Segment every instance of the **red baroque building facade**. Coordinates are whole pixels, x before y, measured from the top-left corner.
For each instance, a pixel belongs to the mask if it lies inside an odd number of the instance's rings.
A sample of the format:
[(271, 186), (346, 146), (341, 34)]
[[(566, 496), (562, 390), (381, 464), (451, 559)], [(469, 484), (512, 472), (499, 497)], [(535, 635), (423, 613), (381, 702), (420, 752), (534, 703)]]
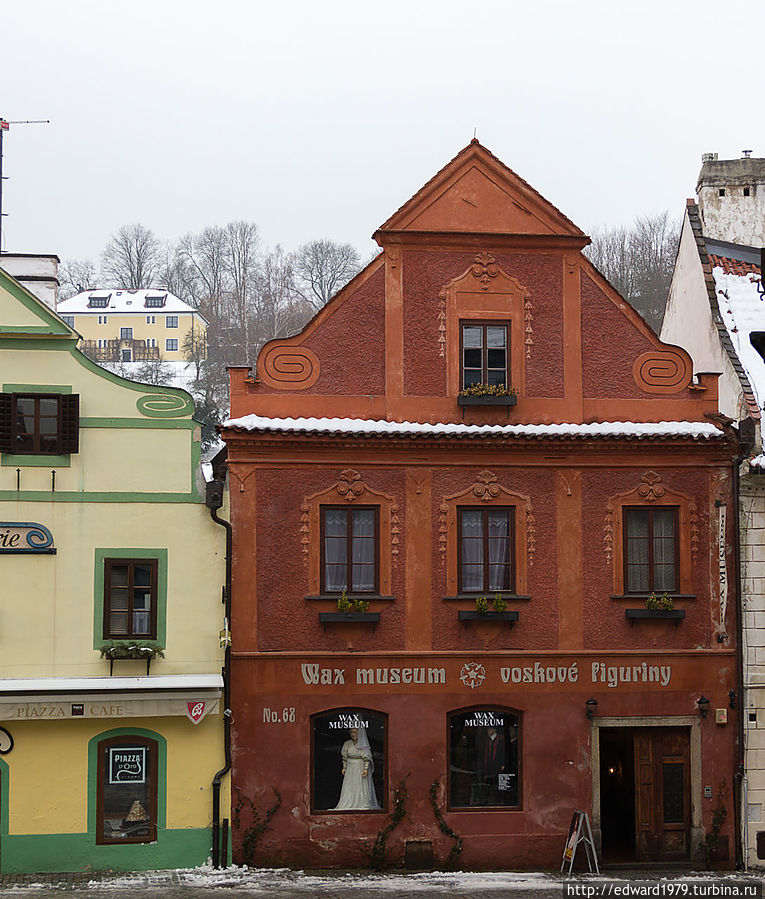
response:
[[(463, 842), (460, 867), (548, 867), (559, 864), (572, 810), (588, 810), (605, 860), (657, 862), (694, 860), (718, 805), (728, 809), (717, 855), (733, 864), (735, 781), (738, 759), (736, 609), (732, 465), (738, 451), (736, 434), (717, 416), (717, 375), (694, 373), (684, 350), (663, 344), (582, 255), (588, 239), (571, 221), (474, 140), (374, 234), (383, 251), (295, 337), (266, 344), (254, 371), (231, 370), (231, 417), (222, 430), (228, 447), (233, 531), (232, 693), (234, 790), (265, 812), (279, 792), (281, 804), (259, 841), (256, 861), (319, 866), (363, 865), (369, 847), (394, 811), (394, 794), (404, 782), (406, 815), (389, 835), (389, 858), (445, 861), (456, 841), (438, 825), (437, 814)], [(247, 801), (234, 840), (234, 858), (244, 860)]]

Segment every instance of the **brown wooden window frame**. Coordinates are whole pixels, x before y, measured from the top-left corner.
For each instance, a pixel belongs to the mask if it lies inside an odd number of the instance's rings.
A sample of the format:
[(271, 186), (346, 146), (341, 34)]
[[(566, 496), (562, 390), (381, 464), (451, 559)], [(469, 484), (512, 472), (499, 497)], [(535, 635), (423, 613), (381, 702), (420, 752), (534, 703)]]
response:
[[(485, 506), (461, 505), (456, 508), (457, 518), (457, 565), (458, 593), (463, 594), (470, 594), (479, 595), (497, 592), (515, 594), (516, 590), (516, 507), (512, 505), (489, 505)], [(476, 590), (469, 590), (464, 587), (463, 574), (462, 543), (462, 513), (466, 511), (477, 511), (483, 513), (483, 587)], [(509, 565), (511, 574), (509, 587), (501, 590), (490, 589), (488, 585), (489, 581), (489, 554), (488, 515), (493, 512), (507, 512), (509, 517), (509, 524), (508, 543), (510, 551)]]
[[(159, 745), (157, 741), (147, 737), (127, 734), (102, 740), (98, 744), (96, 819), (96, 845), (116, 845), (150, 843), (157, 842), (158, 816), (158, 767)], [(136, 837), (123, 837), (107, 838), (104, 834), (104, 786), (107, 774), (106, 765), (107, 750), (113, 746), (132, 748), (147, 748), (149, 752), (149, 762), (147, 773), (150, 785), (149, 794), (150, 800), (148, 812), (152, 823), (148, 835)]]
[[(622, 510), (623, 568), (623, 584), (624, 594), (644, 595), (654, 592), (665, 593), (664, 589), (655, 587), (653, 521), (655, 511), (672, 511), (674, 520), (673, 524), (674, 530), (673, 536), (674, 546), (673, 560), (675, 588), (665, 591), (671, 594), (681, 593), (680, 550), (680, 507), (672, 505), (648, 506), (625, 505)], [(628, 527), (630, 512), (648, 513), (648, 565), (649, 583), (647, 589), (631, 590), (629, 584), (630, 543), (628, 537)]]
[[(17, 455), (29, 455), (50, 456), (77, 453), (79, 449), (79, 398), (78, 394), (56, 393), (0, 393), (0, 451)], [(40, 428), (40, 400), (55, 400), (57, 404), (55, 419), (56, 419), (55, 444), (47, 449), (42, 447), (42, 434)], [(34, 430), (30, 433), (19, 428), (19, 400), (31, 400), (34, 404)], [(26, 436), (31, 433), (33, 447), (20, 447), (17, 440), (21, 435)], [(54, 416), (41, 416), (46, 419)]]
[(460, 320), (459, 325), (460, 344), (459, 373), (460, 391), (470, 386), (465, 384), (465, 362), (464, 329), (468, 327), (481, 327), (483, 331), (481, 351), (481, 384), (488, 384), (488, 345), (487, 328), (492, 327), (505, 329), (505, 373), (504, 386), (507, 390), (511, 385), (511, 348), (510, 344), (511, 332), (511, 322), (504, 320), (495, 320), (486, 319), (482, 320)]
[[(158, 570), (159, 564), (157, 559), (140, 559), (106, 558), (104, 562), (104, 600), (103, 635), (104, 639), (121, 640), (157, 640)], [(150, 626), (148, 634), (138, 634), (133, 632), (133, 602), (134, 570), (136, 565), (148, 565), (151, 569), (151, 591)], [(127, 590), (128, 594), (128, 606), (127, 610), (128, 632), (121, 634), (111, 633), (111, 571), (113, 565), (128, 565), (129, 569)]]
[[(321, 593), (326, 594), (340, 595), (343, 591), (339, 590), (328, 589), (326, 583), (325, 519), (325, 512), (332, 511), (345, 513), (347, 522), (346, 535), (347, 552), (346, 557), (346, 581), (347, 585), (345, 592), (349, 594), (360, 594), (379, 595), (380, 573), (380, 507), (375, 505), (336, 505), (322, 504), (319, 509), (320, 529), (320, 581)], [(374, 583), (371, 589), (365, 590), (359, 590), (353, 589), (352, 530), (352, 514), (354, 510), (371, 510), (375, 513), (374, 518), (374, 547), (375, 551), (374, 568)]]

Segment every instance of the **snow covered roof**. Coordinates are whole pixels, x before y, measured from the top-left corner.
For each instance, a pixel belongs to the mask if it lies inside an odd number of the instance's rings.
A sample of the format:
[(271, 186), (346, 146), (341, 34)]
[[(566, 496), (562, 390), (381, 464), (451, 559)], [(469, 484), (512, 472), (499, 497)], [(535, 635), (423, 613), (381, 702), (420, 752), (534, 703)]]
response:
[(283, 433), (305, 433), (338, 435), (369, 436), (475, 437), (482, 436), (579, 439), (596, 438), (652, 438), (675, 437), (708, 438), (723, 436), (723, 431), (712, 423), (680, 421), (669, 421), (652, 423), (608, 422), (585, 424), (562, 423), (558, 424), (470, 425), (458, 423), (425, 423), (343, 418), (272, 418), (252, 414), (225, 421), (222, 427), (254, 432)]
[(760, 409), (765, 406), (765, 359), (757, 347), (765, 353), (765, 292), (759, 267), (745, 261), (712, 255), (713, 275), (720, 314), (737, 356), (744, 368)]
[(56, 311), (60, 314), (84, 314), (147, 313), (200, 313), (190, 305), (166, 290), (152, 289), (128, 290), (107, 290), (86, 290), (58, 303)]

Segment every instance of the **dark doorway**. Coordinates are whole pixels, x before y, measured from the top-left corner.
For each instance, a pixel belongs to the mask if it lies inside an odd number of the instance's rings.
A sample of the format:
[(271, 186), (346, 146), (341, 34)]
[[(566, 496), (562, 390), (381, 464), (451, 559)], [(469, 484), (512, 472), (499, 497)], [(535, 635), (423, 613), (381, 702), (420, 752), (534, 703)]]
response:
[(657, 727), (653, 728), (604, 728), (600, 730), (600, 777), (602, 854), (604, 863), (637, 862), (686, 862), (690, 856), (690, 736), (688, 728)]
[(602, 852), (604, 864), (635, 861), (635, 779), (633, 731), (622, 728), (602, 728), (600, 732), (600, 775)]

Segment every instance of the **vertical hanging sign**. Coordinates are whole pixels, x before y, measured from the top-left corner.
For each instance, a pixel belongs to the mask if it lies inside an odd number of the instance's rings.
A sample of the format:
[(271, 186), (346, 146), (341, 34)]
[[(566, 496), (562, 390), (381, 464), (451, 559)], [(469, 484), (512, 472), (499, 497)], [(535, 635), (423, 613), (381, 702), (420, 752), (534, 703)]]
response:
[(718, 508), (718, 562), (719, 578), (720, 600), (720, 626), (725, 630), (725, 621), (727, 609), (728, 589), (728, 579), (726, 549), (726, 528), (727, 508), (725, 504), (720, 504)]

